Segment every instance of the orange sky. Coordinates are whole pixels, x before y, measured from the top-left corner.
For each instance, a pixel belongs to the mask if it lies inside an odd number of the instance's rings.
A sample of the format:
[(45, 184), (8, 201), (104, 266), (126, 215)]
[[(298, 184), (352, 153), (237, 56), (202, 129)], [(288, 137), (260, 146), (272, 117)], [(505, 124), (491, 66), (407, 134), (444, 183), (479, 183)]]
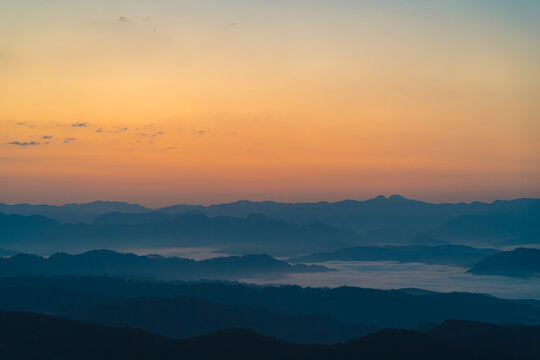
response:
[(518, 1), (510, 8), (501, 1), (475, 3), (412, 1), (408, 6), (394, 0), (382, 5), (377, 2), (326, 1), (260, 2), (234, 1), (227, 5), (216, 1), (134, 1), (129, 4), (119, 1), (54, 1), (43, 3), (10, 0), (0, 3), (0, 202), (56, 203), (97, 200), (126, 200), (154, 206), (181, 202), (209, 203), (241, 199), (295, 201), (332, 200), (398, 193), (410, 197), (434, 201), (465, 201), (540, 195), (540, 27), (536, 22), (540, 7), (532, 1)]

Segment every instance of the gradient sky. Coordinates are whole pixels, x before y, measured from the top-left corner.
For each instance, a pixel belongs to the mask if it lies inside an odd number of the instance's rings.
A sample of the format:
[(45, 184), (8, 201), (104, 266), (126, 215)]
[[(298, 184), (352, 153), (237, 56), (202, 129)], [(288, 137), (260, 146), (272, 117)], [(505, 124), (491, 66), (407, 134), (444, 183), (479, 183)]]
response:
[(298, 201), (357, 199), (392, 193), (429, 201), (467, 201), (540, 195), (540, 2), (536, 0), (354, 1), (346, 0), (154, 1), (4, 0), (0, 2), (0, 202), (60, 203), (98, 200), (125, 200), (153, 206), (184, 202), (206, 204), (240, 199)]

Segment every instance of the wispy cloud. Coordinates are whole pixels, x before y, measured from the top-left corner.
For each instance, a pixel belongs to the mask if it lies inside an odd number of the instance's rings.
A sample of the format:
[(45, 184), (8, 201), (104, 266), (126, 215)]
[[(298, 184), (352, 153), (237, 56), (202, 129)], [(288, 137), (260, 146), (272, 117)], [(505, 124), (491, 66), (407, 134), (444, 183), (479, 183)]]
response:
[(87, 127), (88, 125), (88, 123), (86, 122), (77, 122), (70, 125), (73, 127)]
[(32, 141), (28, 142), (24, 141), (24, 142), (17, 141), (13, 141), (8, 144), (13, 145), (24, 147), (29, 146), (40, 145), (40, 143), (38, 142)]
[(43, 138), (41, 139), (47, 139), (45, 140), (50, 139), (51, 139), (54, 137), (49, 135), (45, 135), (41, 137)]
[(118, 126), (113, 126), (112, 128), (106, 129), (102, 127), (97, 128), (94, 132), (99, 133), (106, 133), (104, 132), (111, 133), (119, 133), (124, 132), (128, 130), (128, 127)]
[(160, 135), (163, 135), (164, 133), (165, 132), (159, 131), (155, 133), (139, 133), (140, 136), (149, 137), (156, 137)]
[(205, 136), (209, 131), (210, 130), (197, 129), (199, 130), (193, 129), (193, 133), (196, 135), (201, 136)]
[(20, 121), (16, 123), (18, 124), (16, 125), (21, 126), (27, 126), (31, 128), (35, 127), (36, 126), (26, 121)]
[(68, 143), (72, 142), (76, 140), (76, 138), (71, 137), (67, 137), (64, 139), (64, 143)]
[(120, 23), (131, 23), (132, 21), (125, 16), (121, 16), (117, 18), (117, 21)]

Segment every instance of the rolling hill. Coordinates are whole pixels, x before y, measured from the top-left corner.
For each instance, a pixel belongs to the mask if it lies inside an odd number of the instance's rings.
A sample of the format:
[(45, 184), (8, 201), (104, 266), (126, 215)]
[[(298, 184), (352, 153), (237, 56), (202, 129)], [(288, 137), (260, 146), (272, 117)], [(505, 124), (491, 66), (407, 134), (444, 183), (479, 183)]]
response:
[[(221, 359), (356, 359), (361, 358), (387, 360), (437, 359), (442, 360), (465, 359), (469, 360), (498, 359), (537, 359), (540, 355), (537, 339), (540, 333), (540, 327), (507, 327), (465, 322), (453, 322), (441, 325), (425, 333), (405, 330), (386, 330), (340, 344), (332, 345), (301, 345), (270, 338), (242, 329), (231, 329), (187, 339), (173, 339), (147, 333), (136, 329), (111, 327), (38, 314), (14, 312), (0, 312), (0, 356), (4, 359), (118, 359), (122, 358), (137, 359)], [(473, 334), (473, 338), (465, 338), (460, 334)], [(487, 341), (494, 334), (502, 335)], [(485, 341), (473, 341), (480, 338)]]
[(9, 276), (29, 274), (42, 275), (102, 275), (152, 279), (171, 280), (227, 279), (258, 274), (308, 272), (318, 272), (331, 271), (327, 267), (317, 265), (289, 264), (266, 255), (252, 255), (224, 257), (220, 257), (199, 261), (176, 257), (165, 257), (157, 255), (139, 256), (127, 253), (122, 253), (106, 250), (95, 250), (76, 255), (57, 253), (47, 258), (35, 255), (19, 254), (10, 257), (0, 258), (0, 276)]
[(528, 277), (540, 275), (540, 250), (531, 248), (518, 248), (512, 251), (502, 252), (486, 258), (480, 261), (468, 271), (475, 274), (482, 275), (501, 275), (517, 277)]

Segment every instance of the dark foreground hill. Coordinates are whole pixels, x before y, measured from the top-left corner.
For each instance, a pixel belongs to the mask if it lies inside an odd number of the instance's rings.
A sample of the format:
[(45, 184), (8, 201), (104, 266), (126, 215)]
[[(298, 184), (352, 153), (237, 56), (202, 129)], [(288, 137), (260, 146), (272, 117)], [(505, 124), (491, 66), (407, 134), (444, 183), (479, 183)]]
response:
[(111, 304), (94, 305), (82, 308), (71, 308), (63, 310), (60, 315), (73, 319), (88, 321), (113, 326), (128, 326), (141, 329), (153, 333), (179, 338), (185, 338), (231, 328), (244, 328), (268, 336), (297, 343), (330, 344), (349, 340), (367, 333), (369, 329), (362, 325), (348, 323), (331, 318), (327, 316), (291, 314), (266, 311), (243, 306), (224, 305), (202, 299), (186, 297), (177, 297), (172, 299), (160, 298), (139, 298), (126, 300)]
[(35, 255), (19, 254), (10, 257), (0, 258), (0, 276), (10, 276), (27, 274), (48, 275), (102, 275), (132, 277), (167, 280), (208, 279), (222, 279), (235, 278), (257, 274), (272, 273), (321, 272), (329, 271), (327, 267), (316, 265), (291, 265), (283, 261), (277, 260), (267, 255), (251, 255), (224, 257), (220, 257), (199, 261), (176, 257), (165, 257), (157, 255), (142, 256), (105, 250), (94, 250), (82, 254), (74, 255), (63, 253), (57, 253), (47, 258)]
[(271, 312), (243, 306), (224, 305), (202, 299), (187, 297), (163, 298), (141, 298), (127, 299), (105, 295), (93, 294), (70, 289), (54, 287), (30, 287), (20, 286), (1, 288), (0, 310), (25, 311), (62, 316), (68, 318), (115, 326), (128, 326), (141, 329), (156, 334), (179, 338), (191, 337), (229, 328), (244, 328), (268, 336), (299, 343), (335, 343), (348, 340), (363, 335), (372, 330), (361, 325), (348, 323), (325, 316), (293, 314)]
[[(119, 298), (131, 298), (152, 297), (173, 298), (178, 296), (193, 297), (204, 299), (220, 304), (251, 308), (274, 313), (304, 315), (324, 315), (343, 322), (378, 328), (425, 328), (449, 319), (455, 319), (490, 322), (500, 324), (524, 324), (531, 325), (540, 324), (540, 306), (535, 302), (525, 302), (501, 299), (488, 295), (465, 293), (440, 293), (402, 290), (379, 290), (354, 287), (342, 287), (333, 289), (319, 288), (303, 288), (296, 286), (275, 286), (263, 287), (246, 285), (207, 282), (185, 283), (162, 283), (125, 280), (101, 277), (78, 277), (66, 276), (50, 278), (25, 277), (0, 278), (0, 292), (7, 288), (28, 287), (56, 287), (113, 298), (107, 303), (117, 303)], [(79, 306), (75, 303), (63, 300), (68, 306), (85, 307), (94, 305), (84, 303)], [(13, 310), (25, 310), (34, 308), (9, 307)], [(43, 302), (40, 297), (34, 297), (34, 302), (38, 304)], [(17, 298), (12, 298), (12, 303), (17, 304)], [(21, 304), (29, 301), (21, 299)]]
[(381, 247), (367, 246), (346, 248), (330, 252), (314, 254), (297, 258), (290, 259), (289, 262), (296, 263), (311, 263), (337, 260), (346, 261), (377, 261), (388, 260), (402, 262), (417, 262), (429, 264), (455, 265), (468, 267), (476, 264), (479, 260), (500, 252), (494, 249), (482, 249), (459, 245), (422, 246), (421, 244), (416, 246), (391, 246)]
[[(429, 359), (449, 360), (460, 359), (538, 359), (540, 355), (537, 339), (540, 334), (540, 327), (506, 327), (464, 322), (454, 322), (442, 325), (426, 333), (401, 330), (386, 330), (342, 344), (332, 345), (300, 345), (262, 336), (242, 329), (232, 329), (184, 340), (168, 338), (129, 328), (118, 328), (29, 313), (0, 312), (0, 358), (7, 360), (16, 359), (161, 359), (263, 359), (322, 359), (378, 359), (382, 360)], [(473, 341), (477, 339), (487, 339), (495, 333), (499, 335), (491, 341)], [(459, 334), (473, 334), (472, 338), (463, 339)]]
[(531, 248), (517, 248), (516, 250), (499, 253), (482, 260), (468, 271), (472, 273), (482, 275), (502, 275), (518, 277), (528, 277), (540, 275), (540, 250)]

